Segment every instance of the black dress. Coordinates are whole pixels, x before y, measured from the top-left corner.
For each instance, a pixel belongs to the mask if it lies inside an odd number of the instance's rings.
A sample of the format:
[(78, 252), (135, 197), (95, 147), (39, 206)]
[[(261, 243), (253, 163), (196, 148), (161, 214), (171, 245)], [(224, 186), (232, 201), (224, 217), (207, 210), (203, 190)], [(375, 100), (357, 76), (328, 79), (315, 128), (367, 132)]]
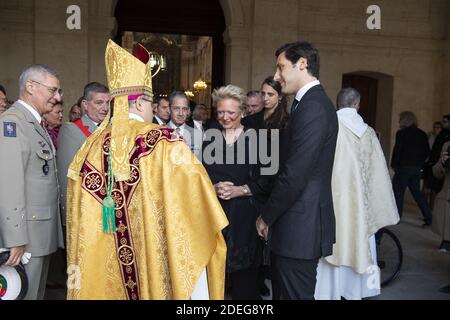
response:
[[(257, 233), (255, 225), (258, 214), (252, 197), (245, 196), (226, 200), (219, 199), (229, 221), (229, 226), (223, 232), (227, 247), (227, 254), (226, 269), (229, 274), (243, 269), (256, 268), (262, 263), (262, 253), (261, 242)], [(220, 182), (228, 181), (233, 182), (235, 186), (240, 186), (248, 183), (255, 178), (259, 171), (258, 163), (252, 164), (249, 160), (249, 155), (251, 142), (247, 139), (243, 133), (248, 131), (244, 129), (237, 141), (231, 145), (227, 145), (225, 140), (222, 135), (222, 142), (218, 141), (204, 142), (203, 148), (213, 143), (215, 148), (212, 155), (217, 159), (223, 159), (222, 163), (217, 163), (211, 164), (203, 163), (213, 184)], [(245, 153), (245, 164), (238, 164), (238, 150)], [(233, 155), (234, 163), (227, 164), (225, 155), (228, 153)], [(238, 149), (238, 145), (245, 145), (245, 149)]]
[[(268, 129), (265, 124), (264, 115), (264, 110), (242, 119), (242, 124), (247, 127), (256, 130), (258, 134), (258, 140), (260, 140), (264, 137), (267, 144), (268, 156), (272, 158), (278, 156), (279, 167), (276, 174), (268, 175), (259, 175), (250, 181), (248, 185), (254, 197), (256, 203), (258, 207), (262, 207), (268, 199), (273, 188), (277, 176), (286, 160), (289, 147), (287, 143), (289, 140), (288, 132), (285, 128), (275, 129)], [(271, 154), (271, 135), (274, 131), (278, 130), (279, 137), (278, 138), (278, 147), (275, 147), (276, 156)], [(261, 135), (262, 130), (268, 130), (268, 134), (264, 136)]]

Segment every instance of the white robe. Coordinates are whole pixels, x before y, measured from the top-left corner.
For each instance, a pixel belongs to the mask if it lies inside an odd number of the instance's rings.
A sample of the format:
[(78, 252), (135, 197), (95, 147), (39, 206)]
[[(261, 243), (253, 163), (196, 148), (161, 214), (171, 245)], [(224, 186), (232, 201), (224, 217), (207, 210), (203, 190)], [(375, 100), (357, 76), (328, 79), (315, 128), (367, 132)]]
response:
[(376, 251), (374, 237), (375, 232), (386, 226), (396, 224), (399, 219), (391, 182), (384, 155), (374, 130), (365, 124), (355, 109), (343, 109), (338, 111), (339, 128), (332, 179), (333, 203), (336, 219), (336, 242), (333, 247), (333, 254), (319, 261), (315, 299), (338, 299), (342, 296), (349, 299), (358, 299), (379, 294), (379, 271), (376, 264)]

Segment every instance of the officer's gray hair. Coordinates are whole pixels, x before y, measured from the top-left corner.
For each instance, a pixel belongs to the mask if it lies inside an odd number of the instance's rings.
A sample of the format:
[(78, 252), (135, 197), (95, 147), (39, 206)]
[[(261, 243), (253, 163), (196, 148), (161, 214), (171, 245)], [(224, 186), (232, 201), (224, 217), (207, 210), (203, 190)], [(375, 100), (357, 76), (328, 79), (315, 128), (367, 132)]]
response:
[(355, 108), (356, 105), (359, 104), (360, 100), (360, 95), (359, 93), (356, 89), (349, 87), (340, 90), (337, 96), (337, 109), (348, 108)]
[(20, 94), (22, 94), (25, 90), (25, 88), (26, 82), (31, 80), (38, 81), (44, 81), (44, 78), (49, 75), (58, 78), (59, 76), (58, 72), (54, 69), (49, 67), (49, 66), (42, 64), (34, 64), (25, 69), (22, 73), (19, 78), (19, 86)]

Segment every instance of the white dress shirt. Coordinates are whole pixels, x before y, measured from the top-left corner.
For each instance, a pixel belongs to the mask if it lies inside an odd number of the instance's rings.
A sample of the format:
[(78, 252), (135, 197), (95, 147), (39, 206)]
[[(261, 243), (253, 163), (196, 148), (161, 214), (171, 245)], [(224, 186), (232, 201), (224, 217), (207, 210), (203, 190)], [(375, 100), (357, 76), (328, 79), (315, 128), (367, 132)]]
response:
[(193, 120), (193, 121), (195, 128), (201, 131), (203, 131), (203, 125), (201, 121)]
[(157, 121), (159, 125), (166, 125), (166, 124), (163, 120), (158, 117), (159, 116), (154, 115), (154, 117)]
[[(176, 126), (171, 120), (167, 125), (167, 127), (171, 129), (175, 129), (182, 137), (186, 135), (186, 134), (190, 135), (186, 128), (187, 125), (184, 123), (180, 126)], [(177, 130), (178, 129), (180, 130)]]
[(315, 86), (320, 85), (320, 81), (319, 80), (316, 80), (312, 81), (303, 86), (297, 93), (295, 99), (300, 102), (301, 100), (308, 90)]

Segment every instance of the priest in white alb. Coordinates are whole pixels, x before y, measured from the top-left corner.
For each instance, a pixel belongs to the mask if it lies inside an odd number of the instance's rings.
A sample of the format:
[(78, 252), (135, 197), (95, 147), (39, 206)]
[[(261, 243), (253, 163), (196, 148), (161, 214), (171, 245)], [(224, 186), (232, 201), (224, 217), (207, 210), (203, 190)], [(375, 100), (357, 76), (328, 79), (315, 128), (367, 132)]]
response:
[(317, 282), (315, 292), (315, 298), (319, 300), (339, 300), (343, 297), (348, 300), (356, 300), (380, 294), (380, 272), (377, 265), (375, 235), (378, 230), (386, 226), (398, 223), (399, 218), (386, 161), (379, 141), (374, 130), (366, 124), (358, 112), (360, 101), (360, 94), (354, 88), (344, 88), (339, 92), (337, 100), (339, 129), (332, 178), (333, 203), (336, 219), (336, 241), (333, 247), (333, 255), (320, 259), (317, 271)]

